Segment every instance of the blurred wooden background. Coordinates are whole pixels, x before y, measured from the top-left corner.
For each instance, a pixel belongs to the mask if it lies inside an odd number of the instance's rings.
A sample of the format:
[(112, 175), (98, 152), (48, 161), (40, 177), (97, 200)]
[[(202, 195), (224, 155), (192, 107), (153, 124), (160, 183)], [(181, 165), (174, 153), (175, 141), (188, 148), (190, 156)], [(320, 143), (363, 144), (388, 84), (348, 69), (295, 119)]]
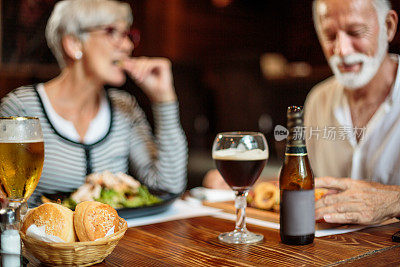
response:
[[(130, 0), (134, 15), (134, 26), (140, 33), (140, 43), (134, 52), (134, 56), (162, 56), (172, 59), (176, 90), (180, 101), (182, 123), (188, 138), (191, 157), (189, 172), (189, 187), (198, 185), (204, 172), (210, 167), (209, 153), (215, 134), (220, 131), (241, 130), (261, 131), (265, 133), (270, 145), (272, 162), (281, 160), (284, 142), (275, 142), (272, 131), (276, 124), (286, 125), (285, 113), (288, 105), (303, 105), (306, 95), (315, 84), (331, 75), (319, 45), (312, 22), (311, 1), (286, 0), (274, 1), (238, 0)], [(56, 0), (1, 0), (1, 36), (0, 97), (20, 85), (46, 81), (58, 74), (59, 70), (45, 43), (44, 29), (47, 19)], [(135, 94), (151, 120), (149, 104), (146, 98), (132, 82), (128, 81), (122, 88)], [(269, 63), (271, 77), (265, 76), (260, 66), (261, 57)], [(400, 53), (400, 33), (389, 48), (393, 53)], [(394, 9), (399, 11), (400, 1), (392, 1)]]

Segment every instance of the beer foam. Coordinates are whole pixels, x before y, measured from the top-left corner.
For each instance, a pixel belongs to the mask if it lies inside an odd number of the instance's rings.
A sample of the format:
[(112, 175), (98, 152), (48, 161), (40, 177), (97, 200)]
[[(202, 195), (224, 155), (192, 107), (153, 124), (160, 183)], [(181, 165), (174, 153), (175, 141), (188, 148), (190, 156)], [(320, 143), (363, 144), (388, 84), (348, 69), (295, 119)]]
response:
[(268, 155), (268, 150), (255, 149), (253, 150), (245, 150), (233, 148), (229, 148), (229, 149), (214, 151), (212, 155), (213, 159), (220, 160), (264, 160), (268, 159), (269, 153)]
[(17, 140), (19, 139), (13, 140), (1, 140), (1, 137), (0, 139), (0, 143), (33, 143), (42, 142), (45, 140), (41, 139), (25, 140)]

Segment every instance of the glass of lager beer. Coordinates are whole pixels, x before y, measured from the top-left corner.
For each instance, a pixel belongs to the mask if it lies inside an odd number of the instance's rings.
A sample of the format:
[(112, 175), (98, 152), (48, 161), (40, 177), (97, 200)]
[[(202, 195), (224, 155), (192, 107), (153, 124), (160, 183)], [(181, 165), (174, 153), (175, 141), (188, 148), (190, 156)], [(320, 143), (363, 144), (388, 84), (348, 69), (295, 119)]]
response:
[(246, 197), (251, 187), (259, 177), (265, 165), (269, 155), (267, 142), (263, 134), (255, 132), (226, 132), (217, 134), (213, 144), (212, 152), (212, 156), (220, 173), (228, 184), (235, 192), (236, 196), (235, 203), (237, 217), (235, 230), (231, 232), (223, 233), (219, 235), (219, 240), (226, 243), (245, 244), (257, 242), (263, 240), (263, 235), (252, 233), (246, 229), (245, 217), (245, 209), (247, 205)]
[(17, 226), (19, 227), (20, 209), (22, 204), (26, 205), (26, 202), (37, 186), (42, 170), (44, 158), (44, 147), (42, 129), (38, 118), (32, 117), (0, 117), (0, 198), (7, 203), (7, 211), (14, 211)]

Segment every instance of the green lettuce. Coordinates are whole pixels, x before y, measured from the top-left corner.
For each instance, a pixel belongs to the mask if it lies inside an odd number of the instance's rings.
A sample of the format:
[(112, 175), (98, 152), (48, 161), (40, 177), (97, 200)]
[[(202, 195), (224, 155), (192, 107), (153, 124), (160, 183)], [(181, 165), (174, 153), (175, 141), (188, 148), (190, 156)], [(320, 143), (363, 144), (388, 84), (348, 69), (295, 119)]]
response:
[(112, 189), (107, 189), (103, 188), (101, 192), (100, 196), (96, 201), (108, 204), (115, 208), (130, 208), (144, 206), (152, 205), (163, 201), (156, 196), (152, 195), (148, 190), (146, 186), (139, 186), (137, 194), (133, 195), (132, 193), (120, 192), (116, 191)]
[(106, 189), (104, 188), (101, 190), (100, 197), (97, 199), (94, 200), (104, 203), (105, 203), (115, 208), (122, 208), (123, 206), (122, 204), (125, 200), (125, 196), (123, 192), (119, 192), (113, 189)]
[[(130, 192), (122, 192), (111, 189), (102, 188), (99, 198), (95, 199), (95, 200), (109, 205), (117, 209), (122, 208), (132, 208), (136, 207), (147, 206), (162, 202), (162, 199), (150, 193), (147, 187), (142, 185), (138, 189), (137, 193)], [(62, 205), (74, 210), (77, 204), (75, 201), (69, 198), (63, 200)]]

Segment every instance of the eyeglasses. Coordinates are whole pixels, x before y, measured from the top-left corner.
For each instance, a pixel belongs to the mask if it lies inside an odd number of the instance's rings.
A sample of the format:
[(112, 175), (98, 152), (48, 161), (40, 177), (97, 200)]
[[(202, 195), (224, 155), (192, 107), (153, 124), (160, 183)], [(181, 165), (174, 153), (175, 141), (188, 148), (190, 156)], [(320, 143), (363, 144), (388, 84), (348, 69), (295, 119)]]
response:
[(81, 29), (81, 32), (103, 31), (113, 44), (119, 44), (125, 40), (127, 36), (134, 45), (134, 47), (138, 47), (140, 40), (140, 33), (138, 29), (132, 28), (131, 29), (122, 31), (113, 26), (104, 26), (102, 27), (97, 27), (87, 28)]

